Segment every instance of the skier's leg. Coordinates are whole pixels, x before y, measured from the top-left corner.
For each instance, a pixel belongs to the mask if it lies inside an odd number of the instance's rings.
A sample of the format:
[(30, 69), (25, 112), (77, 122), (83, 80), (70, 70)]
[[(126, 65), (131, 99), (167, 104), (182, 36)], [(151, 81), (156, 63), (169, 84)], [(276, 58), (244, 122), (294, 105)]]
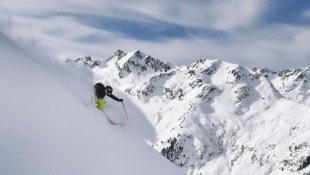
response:
[(103, 98), (97, 98), (96, 101), (97, 108), (102, 111), (103, 111), (105, 106), (105, 102)]

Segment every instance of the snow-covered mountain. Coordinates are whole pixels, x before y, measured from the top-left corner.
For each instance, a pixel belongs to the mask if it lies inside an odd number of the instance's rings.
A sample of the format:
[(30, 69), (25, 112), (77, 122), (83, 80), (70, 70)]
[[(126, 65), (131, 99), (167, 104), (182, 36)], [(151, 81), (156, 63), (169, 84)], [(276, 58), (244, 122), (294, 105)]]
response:
[(252, 70), (256, 72), (258, 76), (264, 76), (269, 79), (274, 86), (283, 96), (287, 98), (298, 102), (303, 103), (309, 106), (310, 104), (310, 82), (309, 84), (310, 78), (310, 67), (308, 64), (307, 66), (303, 68), (293, 69), (288, 69), (277, 72), (271, 71), (267, 69), (259, 69), (255, 68)]
[(188, 175), (227, 174), (310, 174), (310, 96), (310, 74), (309, 65), (299, 69), (290, 69), (277, 72), (265, 69), (249, 69), (240, 65), (229, 63), (219, 60), (200, 60), (190, 65), (175, 66), (161, 61), (139, 51), (125, 52), (118, 50), (109, 58), (100, 62), (100, 66), (91, 66), (97, 80), (112, 86), (128, 94), (128, 98), (138, 106), (143, 114), (138, 117), (134, 112), (130, 112), (133, 121), (138, 121), (145, 116), (151, 125), (147, 126), (155, 130), (155, 136), (141, 132), (152, 146), (159, 152), (184, 170)]
[[(101, 112), (92, 104), (93, 78), (91, 72), (83, 67), (70, 64), (59, 65), (46, 57), (40, 57), (31, 50), (26, 49), (10, 39), (0, 32), (0, 160), (0, 174), (7, 175), (107, 175), (150, 175), (164, 174), (169, 175), (177, 175), (184, 174), (181, 169), (163, 157), (145, 142), (142, 137), (136, 134), (134, 124), (129, 121), (125, 128), (111, 125)], [(133, 105), (130, 111), (139, 111)]]

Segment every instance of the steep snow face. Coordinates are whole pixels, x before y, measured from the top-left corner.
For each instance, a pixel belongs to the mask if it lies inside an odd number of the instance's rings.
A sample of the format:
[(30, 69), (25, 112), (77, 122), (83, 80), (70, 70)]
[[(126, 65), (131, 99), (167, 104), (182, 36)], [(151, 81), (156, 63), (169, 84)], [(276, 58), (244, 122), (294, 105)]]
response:
[(90, 72), (83, 67), (78, 67), (73, 64), (68, 64), (63, 67), (43, 58), (36, 57), (25, 51), (11, 40), (0, 33), (0, 80), (1, 84), (0, 89), (0, 174), (14, 174), (37, 175), (48, 174), (85, 175), (114, 174), (118, 175), (131, 174), (151, 174), (155, 175), (162, 174), (169, 175), (173, 174), (178, 175), (182, 174), (182, 170), (171, 163), (143, 141), (140, 137), (136, 135), (129, 123), (127, 127), (121, 128), (110, 125), (102, 113), (97, 110), (91, 102), (93, 78)]
[[(134, 56), (137, 51), (127, 53), (117, 50), (107, 62), (107, 67), (93, 69), (96, 79), (111, 85), (128, 94), (130, 99), (139, 107), (155, 130), (155, 138), (150, 134), (144, 136), (156, 150), (180, 167), (189, 175), (212, 174), (300, 174), (310, 173), (309, 158), (310, 141), (308, 131), (310, 126), (309, 92), (309, 68), (277, 73), (264, 69), (258, 69), (250, 70), (239, 65), (216, 60), (200, 60), (188, 66), (174, 66), (159, 61), (157, 65), (145, 64), (147, 56), (138, 51), (140, 56)], [(139, 117), (133, 117), (132, 121), (137, 128), (141, 122)], [(123, 67), (133, 61), (124, 71)], [(170, 65), (170, 69), (166, 69), (164, 65)], [(131, 116), (138, 115), (130, 111)]]

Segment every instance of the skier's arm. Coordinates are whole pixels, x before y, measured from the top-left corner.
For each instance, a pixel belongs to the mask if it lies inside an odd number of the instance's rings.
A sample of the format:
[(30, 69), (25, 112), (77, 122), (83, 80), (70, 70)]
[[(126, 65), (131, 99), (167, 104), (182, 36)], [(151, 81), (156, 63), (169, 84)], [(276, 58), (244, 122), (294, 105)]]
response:
[(109, 97), (117, 101), (122, 102), (123, 102), (123, 99), (120, 99), (115, 96), (112, 94), (108, 94)]

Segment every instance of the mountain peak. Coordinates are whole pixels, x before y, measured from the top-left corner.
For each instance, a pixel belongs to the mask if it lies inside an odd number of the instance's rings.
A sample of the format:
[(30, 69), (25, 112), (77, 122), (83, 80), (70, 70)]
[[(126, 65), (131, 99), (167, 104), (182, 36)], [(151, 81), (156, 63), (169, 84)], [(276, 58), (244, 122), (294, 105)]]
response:
[(113, 53), (111, 58), (113, 58), (113, 56), (121, 57), (125, 55), (126, 53), (122, 50), (119, 49)]
[(96, 67), (102, 67), (103, 63), (102, 65), (102, 61), (98, 60), (93, 60), (91, 56), (81, 56), (74, 59), (71, 59), (69, 58), (64, 61), (67, 62), (75, 62), (79, 64), (81, 64), (87, 66), (92, 69)]
[(120, 50), (117, 50), (112, 56), (109, 60), (109, 62), (112, 62), (112, 66), (114, 64), (119, 72), (119, 78), (123, 78), (127, 76), (132, 73), (136, 75), (141, 75), (150, 74), (158, 72), (166, 72), (170, 70), (171, 68), (171, 64), (169, 63), (162, 62), (161, 60), (154, 58), (138, 50), (126, 53)]

